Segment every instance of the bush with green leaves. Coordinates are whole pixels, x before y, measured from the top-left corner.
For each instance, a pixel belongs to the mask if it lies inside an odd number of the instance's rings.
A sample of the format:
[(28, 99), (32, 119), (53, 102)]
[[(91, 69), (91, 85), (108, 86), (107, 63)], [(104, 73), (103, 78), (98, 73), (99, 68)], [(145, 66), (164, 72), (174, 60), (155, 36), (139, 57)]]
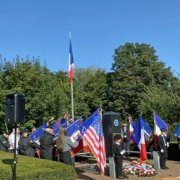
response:
[[(16, 170), (16, 179), (19, 180), (75, 180), (76, 178), (76, 174), (75, 170), (72, 166), (62, 163), (54, 161), (41, 159), (25, 156), (18, 155), (17, 159)], [(3, 180), (11, 180), (12, 178), (12, 171), (14, 155), (13, 153), (8, 153), (0, 151), (0, 179)]]

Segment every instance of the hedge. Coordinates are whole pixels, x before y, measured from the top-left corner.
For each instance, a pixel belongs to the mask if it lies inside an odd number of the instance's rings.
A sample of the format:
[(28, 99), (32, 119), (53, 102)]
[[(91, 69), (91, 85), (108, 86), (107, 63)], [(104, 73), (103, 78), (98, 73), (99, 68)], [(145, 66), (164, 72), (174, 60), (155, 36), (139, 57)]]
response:
[[(76, 178), (76, 174), (75, 170), (72, 166), (62, 163), (55, 161), (47, 160), (36, 158), (25, 156), (18, 155), (17, 157), (16, 172), (16, 179), (19, 180), (62, 180), (75, 180)], [(0, 151), (0, 180), (11, 180), (12, 178), (12, 167), (14, 155), (13, 153), (9, 153)]]

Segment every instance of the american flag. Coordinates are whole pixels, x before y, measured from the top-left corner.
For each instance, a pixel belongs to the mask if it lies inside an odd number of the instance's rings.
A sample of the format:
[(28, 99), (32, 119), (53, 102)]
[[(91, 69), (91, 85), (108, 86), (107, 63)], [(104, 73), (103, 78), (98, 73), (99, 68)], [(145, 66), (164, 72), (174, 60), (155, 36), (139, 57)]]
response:
[(102, 175), (104, 174), (104, 170), (106, 166), (106, 161), (105, 146), (104, 137), (102, 127), (102, 117), (98, 109), (97, 111), (90, 116), (83, 124), (81, 128), (81, 133), (83, 138), (86, 142), (91, 150), (91, 151), (94, 155), (97, 161), (98, 165), (99, 168)]
[(69, 52), (69, 73), (68, 71), (69, 75), (70, 82), (72, 82), (73, 78), (73, 73), (74, 65), (74, 61), (72, 49), (71, 41), (70, 39)]

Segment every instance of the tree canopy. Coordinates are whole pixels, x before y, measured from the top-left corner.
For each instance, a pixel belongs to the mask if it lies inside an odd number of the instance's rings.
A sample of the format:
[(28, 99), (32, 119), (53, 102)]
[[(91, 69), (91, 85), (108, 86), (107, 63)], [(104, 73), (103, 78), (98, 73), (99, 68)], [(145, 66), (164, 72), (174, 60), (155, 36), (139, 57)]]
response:
[[(119, 112), (122, 120), (126, 120), (128, 115), (132, 115), (136, 120), (141, 113), (149, 122), (153, 121), (152, 113), (156, 112), (168, 123), (178, 122), (180, 114), (180, 80), (172, 74), (170, 67), (166, 67), (164, 63), (158, 59), (158, 57), (154, 48), (147, 44), (131, 43), (127, 43), (115, 48), (114, 59), (111, 72), (107, 72), (103, 69), (90, 67), (86, 68), (75, 68), (74, 81), (73, 79), (74, 93), (74, 102), (75, 118), (81, 117), (86, 118), (101, 105), (104, 111), (112, 111)], [(12, 93), (22, 93), (25, 95), (26, 103), (26, 121), (23, 125), (27, 128), (31, 128), (34, 124), (38, 126), (45, 122), (53, 116), (57, 119), (62, 117), (64, 113), (71, 110), (71, 105), (70, 84), (68, 80), (67, 72), (61, 71), (55, 72), (51, 72), (46, 66), (42, 66), (39, 58), (28, 59), (21, 59), (18, 55), (14, 61), (3, 60), (0, 64), (0, 99), (2, 103), (0, 105), (0, 131), (5, 128), (5, 107), (4, 100), (6, 95)]]

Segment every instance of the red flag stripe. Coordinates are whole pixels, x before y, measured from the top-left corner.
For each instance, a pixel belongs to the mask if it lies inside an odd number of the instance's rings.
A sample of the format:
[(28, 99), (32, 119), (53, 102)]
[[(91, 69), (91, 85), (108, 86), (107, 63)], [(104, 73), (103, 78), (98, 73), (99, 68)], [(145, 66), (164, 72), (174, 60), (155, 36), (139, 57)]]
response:
[(98, 164), (98, 166), (102, 174), (104, 174), (104, 168), (106, 165), (105, 149), (104, 144), (102, 138), (98, 137), (94, 129), (90, 126), (87, 130), (85, 134), (84, 133), (84, 138), (89, 146), (92, 152), (97, 160)]

